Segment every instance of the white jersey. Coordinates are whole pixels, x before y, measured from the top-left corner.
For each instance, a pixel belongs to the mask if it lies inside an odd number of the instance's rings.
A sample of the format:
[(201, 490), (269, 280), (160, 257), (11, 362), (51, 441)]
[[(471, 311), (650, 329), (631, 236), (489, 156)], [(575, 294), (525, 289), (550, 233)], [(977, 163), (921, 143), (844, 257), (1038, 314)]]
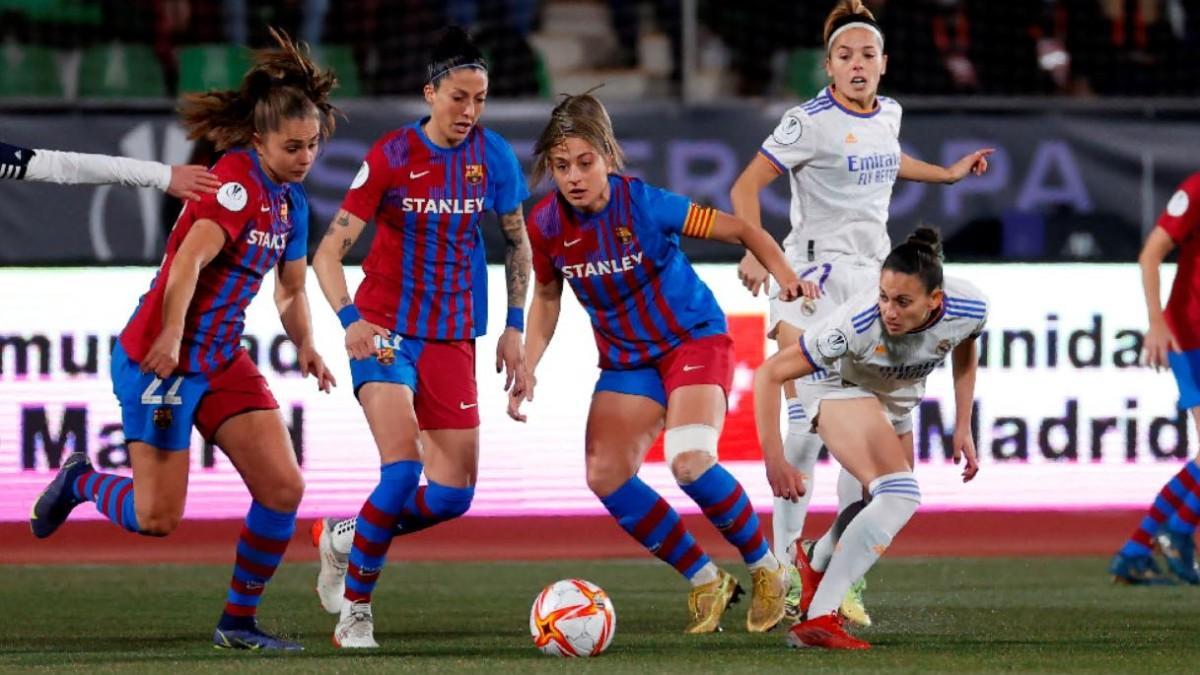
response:
[(794, 269), (807, 262), (845, 255), (864, 257), (881, 264), (891, 248), (886, 225), (891, 194), (900, 166), (901, 150), (898, 138), (901, 124), (902, 108), (895, 100), (880, 96), (876, 110), (868, 114), (855, 113), (843, 107), (826, 88), (815, 98), (786, 112), (777, 128), (763, 142), (760, 152), (782, 173), (789, 173), (791, 193), (790, 216), (792, 229), (784, 241), (784, 248)]
[(981, 335), (986, 322), (988, 307), (986, 298), (977, 287), (962, 279), (946, 277), (943, 284), (945, 296), (942, 312), (922, 329), (897, 336), (889, 335), (883, 326), (878, 305), (878, 291), (864, 292), (803, 336), (800, 343), (805, 354), (825, 382), (810, 384), (802, 380), (801, 386), (860, 388), (876, 395), (894, 418), (906, 415), (923, 399), (925, 379), (958, 344)]

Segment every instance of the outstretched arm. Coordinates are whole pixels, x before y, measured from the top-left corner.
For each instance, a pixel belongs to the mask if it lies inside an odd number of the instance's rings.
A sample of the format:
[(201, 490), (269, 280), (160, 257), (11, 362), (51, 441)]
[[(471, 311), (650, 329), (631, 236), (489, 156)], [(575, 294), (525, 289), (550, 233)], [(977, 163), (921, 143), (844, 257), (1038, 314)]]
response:
[(898, 174), (899, 178), (918, 182), (952, 184), (957, 182), (969, 174), (978, 176), (983, 174), (987, 171), (988, 163), (987, 157), (994, 152), (994, 148), (986, 148), (970, 153), (957, 161), (949, 167), (943, 167), (922, 161), (905, 154), (901, 154), (901, 162)]
[(788, 264), (781, 248), (763, 228), (751, 225), (746, 221), (738, 217), (717, 211), (711, 229), (707, 234), (708, 238), (744, 246), (756, 258), (762, 262), (780, 286), (780, 299), (786, 301), (793, 300), (802, 295), (812, 298), (819, 297), (819, 287), (811, 282), (801, 282)]
[(0, 143), (0, 177), (63, 184), (119, 184), (132, 187), (150, 187), (165, 191), (175, 197), (199, 200), (202, 193), (214, 194), (221, 182), (202, 166), (169, 166), (161, 163), (106, 155), (66, 152), (41, 149), (30, 149)]

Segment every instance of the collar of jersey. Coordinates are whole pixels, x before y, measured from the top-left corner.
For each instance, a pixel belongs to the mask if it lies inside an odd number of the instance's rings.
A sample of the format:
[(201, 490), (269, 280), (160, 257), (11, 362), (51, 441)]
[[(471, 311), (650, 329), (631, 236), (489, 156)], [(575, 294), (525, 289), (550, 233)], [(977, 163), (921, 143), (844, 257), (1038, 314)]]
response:
[(834, 95), (832, 84), (826, 88), (824, 93), (832, 102), (836, 107), (846, 114), (859, 118), (871, 118), (879, 114), (882, 110), (882, 105), (876, 96), (876, 108), (872, 111), (868, 113), (863, 113), (852, 111), (841, 104)]
[(585, 225), (589, 222), (607, 215), (611, 208), (616, 198), (618, 182), (621, 180), (619, 174), (609, 174), (608, 178), (610, 189), (610, 197), (604, 208), (600, 211), (595, 213), (589, 213), (576, 208), (566, 200), (565, 196), (561, 198), (576, 215), (579, 219), (581, 225)]
[(907, 332), (907, 334), (914, 334), (923, 332), (935, 325), (942, 319), (945, 313), (945, 303), (943, 302), (934, 315), (921, 326), (917, 328)]
[(450, 154), (456, 152), (464, 147), (471, 135), (477, 127), (477, 125), (473, 126), (467, 137), (457, 145), (449, 148), (439, 146), (430, 139), (425, 132), (423, 126), (432, 118), (425, 116), (412, 124), (419, 139), (430, 149), (435, 152), (443, 154)]
[(251, 159), (261, 179), (263, 186), (274, 196), (287, 189), (287, 184), (279, 184), (274, 182), (261, 166), (260, 159), (257, 153), (249, 150), (243, 150)]

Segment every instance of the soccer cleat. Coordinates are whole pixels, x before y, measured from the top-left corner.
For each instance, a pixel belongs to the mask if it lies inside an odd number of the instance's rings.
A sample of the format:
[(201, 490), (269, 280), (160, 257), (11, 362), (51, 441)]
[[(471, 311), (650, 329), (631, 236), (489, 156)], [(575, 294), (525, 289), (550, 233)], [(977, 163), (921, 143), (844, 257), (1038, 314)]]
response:
[(367, 602), (358, 602), (343, 606), (340, 619), (333, 634), (333, 644), (340, 648), (376, 648), (380, 647), (373, 637), (373, 618), (371, 604)]
[(237, 649), (279, 651), (303, 651), (303, 646), (298, 643), (267, 634), (256, 625), (249, 629), (215, 629), (213, 637), (213, 646), (218, 649)]
[(843, 599), (839, 608), (839, 613), (847, 620), (858, 627), (868, 627), (873, 623), (864, 605), (862, 594), (866, 587), (865, 578), (861, 578), (853, 583)]
[(785, 612), (786, 597), (791, 585), (791, 564), (780, 563), (776, 570), (768, 570), (764, 568), (756, 568), (751, 570), (753, 584), (751, 604), (747, 614), (747, 630), (753, 633), (770, 631), (784, 618)]
[(315, 520), (311, 529), (312, 542), (319, 550), (320, 565), (316, 585), (316, 591), (323, 609), (332, 614), (340, 613), (343, 604), (345, 588), (345, 578), (348, 566), (348, 555), (339, 555), (332, 546), (331, 533), (335, 519), (329, 518)]
[(800, 602), (803, 585), (799, 571), (795, 566), (789, 564), (787, 566), (789, 573), (789, 587), (785, 597), (785, 619), (792, 623), (798, 622), (802, 615), (800, 609)]
[(1132, 585), (1169, 585), (1174, 584), (1169, 578), (1165, 577), (1152, 556), (1126, 556), (1118, 552), (1110, 562), (1109, 571), (1114, 576), (1113, 583)]
[(1192, 534), (1177, 533), (1165, 530), (1157, 534), (1156, 541), (1158, 547), (1165, 557), (1169, 570), (1182, 581), (1190, 585), (1200, 585), (1200, 577), (1195, 556), (1195, 541)]
[(712, 633), (720, 630), (720, 619), (727, 608), (736, 602), (744, 592), (735, 578), (726, 571), (718, 569), (718, 579), (692, 588), (688, 600), (692, 620), (685, 629), (686, 634)]
[(844, 628), (842, 618), (836, 613), (831, 613), (826, 615), (804, 621), (793, 626), (789, 629), (787, 640), (790, 646), (798, 648), (815, 647), (827, 649), (848, 650), (863, 650), (870, 649), (870, 644), (848, 634)]
[(87, 500), (76, 497), (73, 490), (73, 484), (77, 478), (91, 471), (92, 467), (86, 453), (78, 452), (70, 454), (60, 467), (57, 474), (37, 499), (31, 510), (30, 525), (33, 535), (38, 538), (46, 538), (55, 532), (67, 518), (75, 507)]
[(798, 570), (801, 582), (801, 587), (798, 608), (798, 617), (806, 614), (820, 582), (825, 572), (819, 572), (812, 568), (810, 558), (815, 542), (804, 542), (796, 548), (795, 557), (795, 566)]

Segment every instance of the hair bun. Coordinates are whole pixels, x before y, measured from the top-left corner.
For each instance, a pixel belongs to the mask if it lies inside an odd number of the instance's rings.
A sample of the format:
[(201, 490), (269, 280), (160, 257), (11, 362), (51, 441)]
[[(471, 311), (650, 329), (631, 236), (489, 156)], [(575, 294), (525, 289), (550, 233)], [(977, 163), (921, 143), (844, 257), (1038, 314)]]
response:
[(939, 231), (931, 227), (925, 226), (920, 226), (906, 239), (905, 243), (927, 250), (932, 255), (940, 260), (944, 258), (943, 251), (943, 241)]

